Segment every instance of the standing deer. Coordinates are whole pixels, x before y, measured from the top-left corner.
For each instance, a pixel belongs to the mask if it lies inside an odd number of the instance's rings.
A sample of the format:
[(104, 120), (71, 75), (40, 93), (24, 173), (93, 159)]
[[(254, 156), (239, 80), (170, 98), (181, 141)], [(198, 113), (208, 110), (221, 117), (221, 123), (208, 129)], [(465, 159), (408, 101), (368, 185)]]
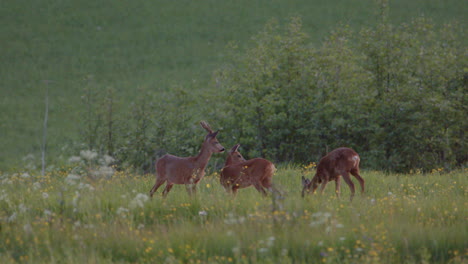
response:
[(302, 192), (302, 197), (304, 197), (306, 191), (309, 192), (312, 187), (312, 193), (315, 192), (321, 182), (321, 187), (320, 191), (322, 194), (327, 183), (334, 180), (336, 185), (335, 190), (337, 196), (340, 197), (340, 177), (341, 175), (348, 185), (351, 191), (350, 201), (353, 199), (355, 192), (355, 187), (350, 177), (350, 173), (358, 180), (361, 187), (361, 193), (364, 193), (364, 188), (365, 181), (359, 174), (359, 167), (360, 157), (353, 149), (341, 147), (343, 148), (338, 148), (332, 151), (322, 158), (319, 162), (315, 176), (310, 180), (302, 176), (302, 183), (303, 187)]
[(239, 188), (245, 188), (252, 185), (261, 193), (265, 196), (267, 195), (265, 188), (271, 191), (277, 191), (272, 184), (272, 178), (275, 171), (276, 170), (274, 164), (267, 160), (262, 158), (257, 158), (246, 160), (244, 158), (238, 150), (240, 145), (236, 144), (229, 152), (224, 166), (221, 172), (220, 181), (221, 185), (229, 192), (232, 192), (235, 196)]
[(156, 182), (150, 191), (150, 198), (164, 182), (167, 182), (166, 186), (163, 192), (163, 197), (166, 197), (174, 184), (185, 184), (188, 193), (191, 195), (196, 193), (196, 184), (205, 176), (205, 168), (208, 162), (211, 157), (212, 153), (220, 153), (224, 151), (224, 147), (219, 143), (216, 137), (219, 131), (213, 132), (209, 125), (203, 121), (200, 124), (208, 133), (205, 138), (198, 155), (194, 157), (178, 157), (173, 155), (167, 154), (160, 158), (156, 163)]

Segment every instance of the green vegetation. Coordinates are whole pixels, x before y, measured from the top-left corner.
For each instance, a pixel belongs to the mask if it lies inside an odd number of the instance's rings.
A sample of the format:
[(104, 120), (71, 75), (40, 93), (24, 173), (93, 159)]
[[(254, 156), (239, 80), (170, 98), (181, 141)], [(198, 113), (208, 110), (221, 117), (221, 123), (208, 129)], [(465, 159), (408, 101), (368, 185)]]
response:
[[(467, 92), (468, 79), (466, 21), (468, 5), (461, 0), (278, 1), (188, 1), (109, 1), (5, 0), (0, 3), (0, 33), (2, 37), (0, 58), (0, 263), (447, 263), (465, 263), (468, 255), (467, 232), (467, 149), (465, 133), (468, 127)], [(220, 187), (218, 172), (224, 161), (224, 155), (213, 155), (196, 197), (188, 197), (183, 186), (175, 186), (165, 201), (158, 195), (152, 201), (146, 196), (154, 181), (154, 159), (166, 153), (182, 156), (196, 155), (205, 132), (197, 125), (204, 119), (216, 130), (220, 128), (219, 141), (228, 149), (239, 142), (246, 157), (266, 157), (279, 167), (274, 180), (285, 196), (263, 198), (253, 188), (243, 189), (235, 199)], [(348, 202), (349, 189), (343, 185), (343, 199), (337, 199), (330, 185), (323, 194), (300, 199), (301, 175), (312, 176), (313, 172), (298, 164), (312, 164), (328, 151), (339, 146), (353, 147), (361, 156), (362, 176), (366, 179), (367, 193)], [(39, 172), (46, 99), (48, 107), (46, 172)]]
[[(428, 39), (432, 49), (447, 36), (438, 33), (445, 23), (457, 21), (465, 28), (466, 2), (461, 0), (439, 1), (389, 1), (388, 8), (382, 6), (386, 1), (367, 0), (357, 3), (346, 1), (206, 1), (21, 1), (5, 0), (0, 5), (0, 32), (2, 36), (2, 50), (0, 54), (0, 132), (0, 167), (6, 169), (30, 164), (39, 166), (46, 89), (49, 88), (49, 113), (47, 155), (48, 165), (60, 163), (64, 157), (91, 146), (102, 152), (115, 152), (120, 161), (141, 168), (148, 168), (148, 160), (167, 151), (180, 155), (192, 155), (199, 143), (197, 124), (202, 118), (223, 129), (226, 144), (242, 143), (252, 156), (261, 153), (288, 163), (291, 154), (284, 153), (284, 149), (298, 142), (288, 141), (281, 149), (261, 148), (252, 142), (257, 140), (253, 127), (244, 127), (249, 133), (241, 137), (234, 128), (236, 124), (226, 110), (226, 101), (243, 102), (229, 97), (229, 91), (219, 89), (213, 76), (256, 48), (258, 35), (269, 21), (276, 18), (280, 27), (288, 27), (291, 17), (301, 18), (302, 26), (299, 30), (307, 36), (298, 48), (309, 52), (315, 47), (315, 58), (324, 52), (328, 55), (316, 64), (306, 65), (303, 74), (327, 63), (339, 63), (339, 39), (332, 38), (343, 31), (351, 34), (342, 45), (348, 52), (341, 63), (353, 80), (343, 78), (337, 87), (325, 86), (329, 91), (350, 85), (349, 91), (359, 84), (366, 84), (362, 89), (378, 89), (378, 79), (365, 80), (377, 60), (363, 60), (363, 51), (383, 51), (385, 38), (416, 46)], [(433, 95), (425, 100), (413, 99), (420, 104), (405, 107), (413, 101), (403, 101), (405, 113), (393, 113), (387, 109), (407, 96), (408, 86), (417, 85), (408, 78), (410, 64), (400, 72), (401, 63), (410, 60), (412, 64), (433, 62), (419, 72), (435, 71), (431, 76), (459, 77), (460, 65), (453, 65), (453, 57), (444, 57), (446, 51), (414, 61), (418, 49), (393, 50), (380, 55), (404, 57), (379, 69), (396, 74), (392, 83), (405, 86), (398, 98), (391, 95), (390, 101), (379, 109), (372, 108), (378, 101), (372, 101), (351, 113), (358, 119), (364, 110), (379, 113), (366, 121), (370, 126), (362, 130), (366, 123), (358, 123), (360, 127), (342, 131), (356, 122), (340, 115), (330, 124), (323, 124), (323, 120), (330, 117), (331, 111), (325, 112), (319, 120), (312, 114), (314, 129), (301, 134), (310, 134), (312, 142), (294, 158), (297, 162), (315, 160), (329, 148), (342, 144), (364, 147), (358, 150), (374, 167), (405, 170), (411, 167), (432, 167), (417, 160), (398, 168), (402, 158), (394, 155), (402, 149), (391, 150), (396, 143), (407, 146), (402, 155), (407, 158), (414, 146), (437, 157), (423, 158), (436, 167), (452, 167), (463, 163), (464, 135), (455, 135), (467, 127), (457, 119), (467, 111), (451, 104), (452, 96), (458, 104), (466, 105), (466, 84), (461, 95), (446, 90), (450, 96)], [(409, 23), (423, 14), (435, 28), (428, 28), (430, 34), (415, 35), (415, 39), (392, 35), (401, 32), (407, 34), (400, 23)], [(461, 56), (455, 58), (460, 62), (466, 61), (463, 43), (467, 39), (463, 33), (449, 28), (450, 38), (462, 42)], [(105, 117), (113, 129), (113, 143), (106, 142), (102, 125), (98, 122)], [(265, 146), (288, 135), (283, 131), (275, 131)], [(392, 28), (380, 27), (383, 15), (380, 10), (388, 10), (387, 22)], [(425, 116), (405, 116), (422, 105)], [(400, 115), (396, 124), (388, 125), (383, 123), (396, 114)], [(103, 108), (103, 100), (113, 104), (113, 115)], [(356, 39), (369, 39), (367, 46), (356, 47)], [(377, 138), (365, 143), (368, 131), (375, 131)], [(294, 116), (304, 110), (301, 121), (310, 113), (311, 109), (296, 109)], [(390, 165), (378, 163), (382, 156), (391, 159)], [(419, 127), (414, 126), (422, 119), (434, 121)], [(314, 92), (303, 100), (318, 99), (319, 95)], [(236, 51), (226, 46), (231, 41), (237, 44)], [(251, 118), (253, 109), (245, 109), (247, 118)], [(332, 64), (323, 73), (332, 74)], [(293, 94), (286, 100), (293, 100), (301, 94)], [(311, 54), (299, 54), (302, 60)], [(382, 37), (378, 42), (372, 34)], [(402, 139), (412, 139), (407, 145)], [(287, 38), (283, 31), (278, 36)], [(89, 135), (96, 135), (90, 142)], [(348, 104), (343, 112), (352, 107)], [(254, 123), (241, 122), (250, 126)]]
[(465, 170), (452, 172), (436, 171), (429, 174), (387, 174), (371, 171), (362, 171), (367, 187), (365, 195), (357, 194), (352, 203), (348, 201), (349, 189), (343, 185), (341, 199), (335, 198), (333, 182), (327, 187), (323, 195), (314, 194), (301, 199), (301, 175), (312, 176), (314, 170), (280, 166), (275, 176), (275, 184), (285, 193), (283, 197), (271, 196), (264, 198), (253, 188), (241, 189), (235, 198), (224, 191), (219, 183), (219, 174), (215, 173), (207, 176), (200, 182), (196, 198), (189, 198), (183, 186), (176, 185), (166, 199), (162, 199), (160, 190), (151, 201), (147, 194), (154, 182), (154, 175), (141, 176), (126, 172), (118, 172), (111, 177), (107, 172), (113, 168), (91, 166), (90, 162), (99, 160), (95, 153), (83, 152), (80, 159), (74, 156), (72, 164), (42, 176), (37, 173), (23, 173), (3, 174), (0, 179), (0, 231), (0, 263), (244, 263), (466, 263), (468, 243), (466, 187), (468, 183)]

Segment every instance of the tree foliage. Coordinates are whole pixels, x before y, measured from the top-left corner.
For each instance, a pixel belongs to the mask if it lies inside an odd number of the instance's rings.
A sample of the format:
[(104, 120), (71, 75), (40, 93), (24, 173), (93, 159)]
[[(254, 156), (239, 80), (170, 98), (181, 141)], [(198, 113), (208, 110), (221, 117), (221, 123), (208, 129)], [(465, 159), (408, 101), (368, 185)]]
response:
[(99, 93), (87, 86), (84, 98), (83, 137), (86, 147), (115, 157), (121, 166), (130, 167), (152, 172), (154, 159), (168, 152), (180, 156), (196, 155), (203, 135), (197, 123), (203, 119), (222, 129), (221, 140), (225, 147), (239, 143), (247, 157), (265, 157), (277, 162), (305, 163), (319, 160), (326, 152), (341, 146), (353, 147), (361, 156), (363, 167), (395, 171), (408, 171), (412, 169), (430, 170), (443, 167), (447, 169), (466, 165), (468, 156), (465, 135), (467, 128), (467, 51), (462, 41), (465, 37), (463, 28), (454, 24), (437, 27), (430, 21), (422, 17), (409, 23), (396, 26), (389, 23), (383, 11), (381, 24), (355, 32), (345, 25), (341, 25), (326, 38), (320, 46), (314, 46), (302, 29), (301, 18), (293, 17), (284, 27), (274, 20), (266, 24), (263, 30), (253, 37), (249, 48), (240, 50), (233, 42), (228, 48), (231, 58), (214, 72), (212, 85), (202, 91), (188, 87), (177, 87), (168, 92), (155, 92), (149, 89), (137, 89), (137, 96), (129, 106), (123, 108), (114, 89), (107, 89), (105, 93)]
[(467, 128), (466, 87), (466, 49), (460, 41), (458, 33), (464, 31), (451, 25), (438, 29), (428, 19), (420, 18), (409, 24), (394, 26), (382, 19), (382, 23), (373, 28), (366, 28), (356, 33), (345, 25), (330, 34), (320, 47), (315, 47), (307, 41), (307, 36), (301, 29), (301, 20), (293, 17), (288, 25), (281, 27), (274, 21), (266, 25), (263, 31), (253, 38), (253, 46), (245, 52), (233, 49), (233, 61), (218, 70), (215, 76), (218, 90), (226, 99), (220, 106), (225, 128), (248, 152), (248, 156), (262, 156), (279, 161), (305, 162), (316, 161), (327, 151), (340, 146), (354, 147), (361, 155), (366, 167), (399, 171), (407, 171), (414, 168), (431, 169), (437, 167), (451, 168), (465, 164), (467, 155), (464, 133)]

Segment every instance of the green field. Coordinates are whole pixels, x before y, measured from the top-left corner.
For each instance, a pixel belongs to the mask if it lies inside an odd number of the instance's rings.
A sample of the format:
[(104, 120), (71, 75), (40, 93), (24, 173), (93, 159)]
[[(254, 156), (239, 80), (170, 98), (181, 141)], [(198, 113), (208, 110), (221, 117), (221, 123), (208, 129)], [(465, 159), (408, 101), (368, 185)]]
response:
[[(225, 62), (227, 54), (226, 46), (230, 41), (237, 42), (242, 49), (251, 45), (250, 40), (270, 19), (278, 19), (282, 24), (292, 16), (300, 16), (303, 21), (303, 30), (310, 34), (311, 40), (318, 45), (329, 32), (341, 23), (345, 23), (356, 29), (378, 22), (378, 3), (373, 0), (357, 1), (260, 1), (97, 1), (28, 1), (7, 0), (0, 2), (0, 32), (2, 36), (0, 58), (0, 168), (24, 166), (22, 158), (26, 156), (38, 163), (40, 152), (46, 90), (49, 89), (48, 160), (55, 161), (62, 154), (76, 150), (81, 143), (83, 106), (81, 98), (86, 87), (97, 90), (115, 89), (124, 106), (135, 98), (142, 88), (157, 94), (161, 91), (170, 91), (175, 87), (190, 91), (204, 91), (208, 87), (212, 73)], [(412, 1), (396, 0), (389, 3), (390, 20), (395, 23), (407, 22), (422, 14), (438, 24), (456, 20), (464, 25), (468, 11), (466, 2), (461, 0), (437, 1), (418, 0)], [(195, 104), (189, 111), (198, 113), (200, 119), (206, 118), (206, 109)]]
[[(468, 242), (466, 116), (468, 112), (466, 32), (468, 5), (465, 0), (379, 0), (203, 1), (45, 0), (1, 0), (0, 9), (0, 263), (351, 263), (468, 263)], [(219, 183), (219, 171), (225, 155), (214, 155), (207, 168), (207, 176), (199, 183), (197, 197), (189, 197), (183, 186), (175, 186), (165, 200), (161, 196), (162, 187), (152, 200), (147, 195), (154, 183), (153, 160), (167, 152), (181, 156), (196, 155), (203, 135), (199, 123), (203, 119), (220, 131), (219, 140), (227, 149), (239, 142), (246, 158), (274, 156), (277, 169), (274, 182), (284, 195), (263, 197), (253, 188), (242, 189), (236, 197), (227, 194)], [(301, 198), (301, 176), (312, 177), (314, 170), (302, 163), (315, 162), (325, 153), (338, 145), (353, 147), (360, 153), (362, 175), (366, 182), (366, 193), (349, 202), (349, 188), (342, 183), (342, 199), (335, 198), (333, 182), (329, 184), (324, 194)], [(48, 100), (48, 116), (45, 173), (40, 172), (46, 96)], [(268, 31), (271, 21), (277, 21), (278, 28)], [(257, 123), (257, 114), (268, 116)], [(116, 154), (113, 158), (99, 155)]]
[[(388, 174), (372, 171), (362, 171), (367, 189), (364, 195), (359, 194), (349, 203), (349, 189), (343, 185), (341, 199), (335, 198), (333, 182), (327, 187), (323, 195), (316, 194), (301, 199), (301, 175), (312, 176), (313, 171), (290, 167), (280, 167), (274, 177), (275, 184), (283, 193), (282, 197), (275, 196), (263, 197), (252, 187), (240, 190), (236, 198), (225, 192), (219, 183), (219, 173), (208, 175), (199, 183), (197, 197), (190, 198), (182, 185), (176, 185), (165, 200), (161, 196), (161, 188), (152, 200), (147, 195), (154, 182), (154, 175), (137, 175), (120, 171), (110, 178), (91, 173), (94, 168), (74, 164), (43, 176), (33, 173), (3, 174), (0, 179), (0, 241), (0, 262), (5, 263), (466, 263), (468, 255), (468, 215), (466, 170), (453, 172), (435, 171), (429, 174), (414, 173), (406, 175)], [(79, 176), (77, 172), (84, 169), (92, 176)]]

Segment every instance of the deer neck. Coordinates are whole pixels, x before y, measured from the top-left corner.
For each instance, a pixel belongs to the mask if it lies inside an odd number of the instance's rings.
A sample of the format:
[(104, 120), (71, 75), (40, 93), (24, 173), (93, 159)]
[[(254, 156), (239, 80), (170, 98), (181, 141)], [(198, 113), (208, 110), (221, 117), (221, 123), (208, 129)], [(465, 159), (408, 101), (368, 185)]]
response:
[(226, 167), (232, 164), (233, 162), (232, 158), (230, 157), (232, 156), (228, 156), (225, 162), (224, 167)]
[(199, 153), (195, 158), (195, 163), (198, 165), (196, 166), (202, 170), (204, 170), (210, 158), (211, 158), (212, 152), (202, 147), (202, 148)]

